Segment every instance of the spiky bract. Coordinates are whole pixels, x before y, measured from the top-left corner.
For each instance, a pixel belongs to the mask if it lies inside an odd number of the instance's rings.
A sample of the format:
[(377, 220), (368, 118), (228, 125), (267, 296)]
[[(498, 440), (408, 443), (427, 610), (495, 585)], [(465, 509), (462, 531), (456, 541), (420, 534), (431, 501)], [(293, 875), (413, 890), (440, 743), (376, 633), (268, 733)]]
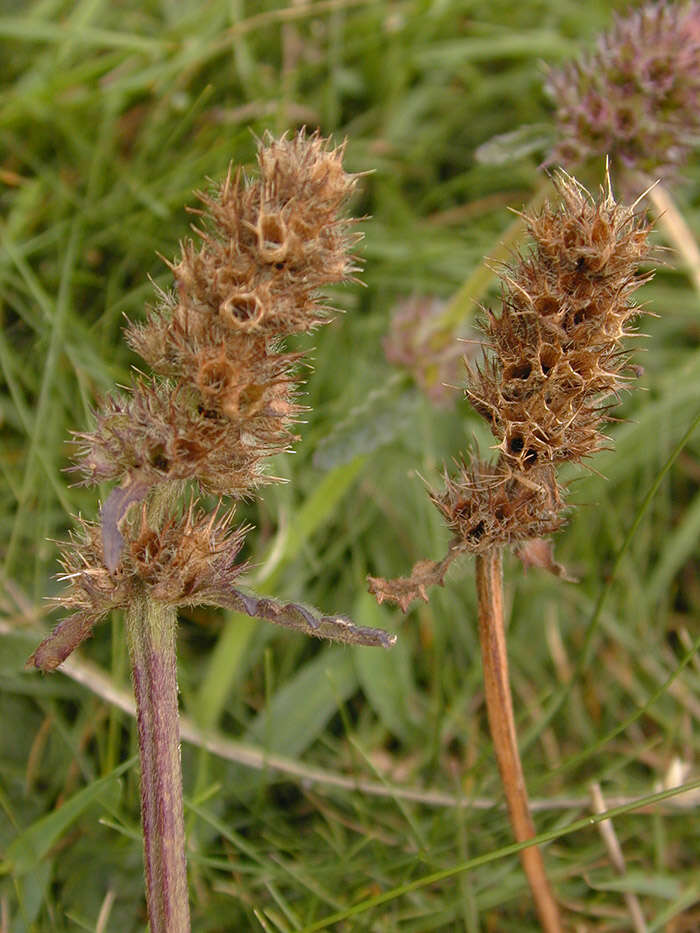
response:
[[(265, 480), (264, 460), (287, 449), (296, 438), (291, 428), (303, 408), (298, 402), (300, 353), (285, 352), (284, 339), (330, 320), (320, 289), (351, 277), (357, 268), (351, 251), (358, 238), (343, 212), (357, 179), (342, 169), (343, 146), (334, 149), (318, 133), (265, 140), (259, 146), (257, 180), (232, 171), (212, 193), (202, 194), (200, 245), (184, 241), (179, 260), (170, 264), (177, 287), (171, 292), (158, 291), (159, 302), (143, 322), (128, 325), (127, 340), (155, 371), (155, 377), (139, 379), (132, 390), (108, 397), (96, 413), (94, 430), (76, 435), (75, 469), (86, 484), (118, 481), (103, 507), (100, 524), (83, 523), (63, 552), (67, 591), (55, 601), (71, 613), (38, 648), (29, 664), (53, 670), (111, 609), (128, 606), (145, 595), (150, 601), (167, 605), (202, 604), (226, 606), (313, 634), (342, 641), (389, 645), (392, 640), (383, 633), (355, 626), (346, 618), (318, 616), (302, 606), (243, 594), (232, 586), (243, 567), (235, 562), (245, 531), (230, 531), (231, 512), (223, 519), (179, 507), (187, 481), (219, 496), (247, 497)], [(140, 502), (141, 516), (137, 522), (132, 513)]]
[(472, 553), (484, 553), (494, 547), (551, 534), (563, 524), (562, 501), (553, 468), (549, 465), (530, 470), (526, 476), (503, 462), (495, 465), (475, 460), (470, 466), (463, 465), (457, 477), (445, 475), (445, 488), (441, 493), (433, 492), (431, 498), (442, 514), (454, 536), (455, 545)]
[(125, 607), (145, 592), (154, 600), (170, 605), (179, 606), (210, 602), (212, 594), (231, 589), (235, 580), (245, 569), (245, 564), (235, 562), (245, 537), (246, 528), (232, 528), (233, 511), (219, 515), (204, 512), (193, 504), (180, 516), (170, 516), (159, 529), (149, 524), (145, 504), (138, 517), (130, 520), (125, 531), (126, 544), (117, 570), (113, 573), (105, 566), (101, 525), (80, 519), (76, 530), (62, 548), (61, 560), (63, 571), (59, 578), (67, 584), (66, 590), (52, 601), (71, 613), (54, 630), (29, 659), (28, 664), (47, 670), (56, 668), (111, 610)]
[(469, 465), (463, 463), (456, 478), (446, 474), (444, 490), (430, 493), (453, 535), (447, 556), (440, 562), (419, 561), (409, 577), (390, 580), (370, 577), (370, 589), (378, 598), (396, 601), (404, 611), (413, 599), (427, 599), (426, 590), (429, 584), (442, 584), (448, 564), (461, 552), (481, 554), (510, 544), (530, 563), (537, 562), (561, 576), (567, 575), (550, 554), (531, 544), (556, 531), (564, 522), (564, 502), (554, 467), (561, 462), (586, 459), (607, 443), (600, 426), (609, 418), (608, 409), (632, 373), (622, 341), (632, 335), (630, 321), (641, 312), (630, 297), (652, 274), (638, 271), (648, 254), (649, 225), (644, 214), (614, 201), (610, 184), (597, 200), (563, 170), (554, 179), (561, 202), (556, 206), (547, 204), (537, 213), (523, 215), (533, 243), (531, 251), (500, 271), (502, 287), (500, 312), (488, 312), (483, 326), (487, 342), (481, 361), (475, 366), (466, 361), (468, 378), (465, 396), (488, 422), (495, 437), (498, 456), (493, 464), (475, 457)]
[(177, 287), (173, 293), (159, 292), (159, 302), (144, 322), (128, 325), (126, 339), (162, 378), (153, 383), (140, 382), (129, 396), (109, 398), (97, 414), (95, 431), (79, 436), (80, 450), (76, 466), (89, 484), (136, 475), (153, 483), (196, 478), (204, 488), (222, 495), (244, 496), (263, 481), (263, 460), (286, 449), (296, 439), (291, 427), (303, 408), (297, 403), (300, 355), (283, 352), (282, 341), (287, 335), (309, 331), (330, 318), (319, 289), (346, 279), (358, 268), (350, 252), (357, 239), (342, 212), (357, 180), (342, 169), (343, 147), (331, 148), (317, 133), (307, 137), (302, 133), (290, 139), (266, 139), (258, 151), (259, 177), (254, 181), (231, 171), (214, 192), (202, 195), (200, 247), (189, 241), (182, 244), (180, 260), (171, 265)]

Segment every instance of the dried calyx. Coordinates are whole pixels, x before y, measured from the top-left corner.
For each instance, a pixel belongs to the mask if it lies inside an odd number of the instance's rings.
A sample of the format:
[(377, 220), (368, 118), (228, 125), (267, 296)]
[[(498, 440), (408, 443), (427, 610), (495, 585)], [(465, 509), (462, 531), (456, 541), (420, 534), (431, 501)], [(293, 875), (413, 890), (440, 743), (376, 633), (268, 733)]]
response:
[[(448, 554), (440, 563), (420, 562), (410, 577), (391, 580), (370, 577), (370, 588), (381, 602), (386, 599), (398, 602), (405, 611), (414, 598), (426, 599), (426, 585), (443, 582), (448, 564), (462, 551), (477, 554), (508, 544), (534, 553), (529, 543), (555, 532), (564, 523), (564, 506), (555, 468), (558, 463), (588, 458), (607, 443), (600, 427), (611, 418), (607, 412), (634, 373), (621, 341), (635, 334), (629, 324), (641, 312), (630, 297), (651, 275), (639, 272), (639, 264), (647, 257), (649, 225), (644, 215), (615, 201), (609, 186), (596, 201), (572, 178), (562, 171), (556, 177), (560, 206), (546, 205), (539, 213), (523, 216), (533, 243), (532, 252), (501, 272), (502, 292), (500, 313), (488, 312), (484, 325), (488, 345), (480, 365), (469, 365), (466, 395), (478, 413), (487, 420), (497, 442), (498, 457), (494, 464), (475, 459), (461, 465), (456, 476), (446, 476), (445, 490), (430, 494), (453, 534)], [(549, 558), (549, 568), (562, 572)]]
[(44, 669), (55, 668), (112, 608), (124, 606), (144, 592), (150, 599), (169, 605), (204, 603), (227, 606), (320, 636), (371, 644), (390, 644), (392, 639), (383, 632), (356, 628), (345, 618), (319, 616), (302, 606), (254, 597), (233, 586), (245, 566), (236, 560), (245, 530), (232, 530), (230, 512), (221, 518), (182, 504), (190, 480), (204, 492), (236, 497), (250, 496), (261, 483), (274, 481), (262, 472), (266, 458), (288, 449), (296, 438), (292, 427), (302, 408), (298, 401), (300, 354), (284, 351), (284, 337), (309, 331), (328, 321), (332, 310), (322, 300), (323, 287), (352, 278), (358, 267), (351, 252), (359, 237), (343, 213), (357, 180), (342, 167), (343, 147), (333, 148), (320, 136), (301, 133), (290, 139), (265, 139), (259, 146), (257, 180), (232, 171), (212, 193), (200, 194), (198, 244), (183, 242), (179, 259), (170, 265), (176, 283), (173, 292), (160, 292), (144, 323), (128, 325), (126, 339), (156, 372), (155, 377), (139, 379), (131, 391), (107, 398), (97, 412), (95, 430), (79, 435), (75, 468), (85, 484), (119, 482), (103, 506), (100, 526), (84, 523), (63, 552), (67, 590), (56, 602), (71, 612), (28, 662)]
[(127, 327), (126, 340), (160, 375), (159, 379), (138, 382), (130, 394), (109, 399), (97, 416), (96, 430), (78, 437), (82, 446), (75, 465), (88, 484), (118, 479), (144, 479), (151, 485), (196, 477), (201, 487), (220, 495), (245, 496), (266, 479), (261, 470), (264, 459), (287, 449), (296, 438), (291, 427), (302, 409), (297, 402), (299, 354), (285, 353), (280, 341), (288, 335), (306, 332), (327, 321), (331, 310), (320, 300), (319, 289), (349, 279), (357, 269), (351, 251), (359, 236), (349, 231), (353, 221), (341, 216), (357, 178), (342, 171), (343, 148), (330, 149), (318, 135), (268, 141), (259, 149), (259, 180), (250, 183), (240, 172), (230, 173), (214, 194), (202, 194), (200, 248), (190, 241), (182, 244), (180, 260), (170, 265), (177, 285), (172, 293), (159, 292), (159, 302), (144, 323)]

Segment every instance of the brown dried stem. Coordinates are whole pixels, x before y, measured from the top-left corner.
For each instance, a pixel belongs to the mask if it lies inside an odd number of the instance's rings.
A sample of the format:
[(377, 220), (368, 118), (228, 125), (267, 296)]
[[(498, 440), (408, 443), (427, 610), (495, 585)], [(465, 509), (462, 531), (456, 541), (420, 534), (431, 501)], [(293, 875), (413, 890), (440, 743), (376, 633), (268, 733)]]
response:
[[(484, 687), (489, 725), (505, 795), (512, 828), (517, 842), (524, 842), (536, 835), (532, 819), (522, 766), (518, 749), (509, 679), (503, 609), (502, 572), (502, 553), (500, 548), (493, 548), (485, 553), (476, 555), (476, 576), (479, 634), (484, 675)], [(521, 851), (520, 855), (543, 930), (547, 933), (560, 933), (562, 928), (557, 905), (547, 878), (540, 849), (535, 845)]]

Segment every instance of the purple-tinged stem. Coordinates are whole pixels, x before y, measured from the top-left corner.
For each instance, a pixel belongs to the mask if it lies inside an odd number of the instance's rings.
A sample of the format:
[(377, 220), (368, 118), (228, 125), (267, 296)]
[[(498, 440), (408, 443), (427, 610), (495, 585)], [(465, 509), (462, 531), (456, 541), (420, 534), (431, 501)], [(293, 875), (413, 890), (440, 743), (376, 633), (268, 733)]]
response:
[(190, 933), (190, 924), (185, 854), (185, 841), (179, 730), (176, 658), (176, 609), (141, 596), (126, 610), (126, 626), (136, 703), (141, 770), (141, 795), (147, 906), (151, 933)]
[[(503, 608), (502, 565), (501, 549), (494, 548), (484, 554), (476, 556), (476, 577), (479, 631), (484, 677), (484, 690), (489, 724), (512, 827), (517, 842), (524, 842), (536, 835), (531, 813), (517, 742), (509, 678)], [(557, 905), (547, 878), (540, 849), (536, 845), (521, 850), (520, 855), (542, 928), (547, 933), (561, 933), (562, 928)]]

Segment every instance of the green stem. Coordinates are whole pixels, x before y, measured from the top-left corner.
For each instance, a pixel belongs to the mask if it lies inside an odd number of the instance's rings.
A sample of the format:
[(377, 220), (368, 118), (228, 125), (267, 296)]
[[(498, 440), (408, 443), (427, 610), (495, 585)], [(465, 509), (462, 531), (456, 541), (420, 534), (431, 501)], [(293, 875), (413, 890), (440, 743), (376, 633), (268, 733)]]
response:
[(126, 612), (126, 627), (137, 710), (138, 732), (141, 767), (141, 795), (147, 904), (151, 933), (190, 933), (190, 924), (185, 853), (185, 842), (179, 731), (176, 656), (176, 610), (142, 595), (134, 600)]

